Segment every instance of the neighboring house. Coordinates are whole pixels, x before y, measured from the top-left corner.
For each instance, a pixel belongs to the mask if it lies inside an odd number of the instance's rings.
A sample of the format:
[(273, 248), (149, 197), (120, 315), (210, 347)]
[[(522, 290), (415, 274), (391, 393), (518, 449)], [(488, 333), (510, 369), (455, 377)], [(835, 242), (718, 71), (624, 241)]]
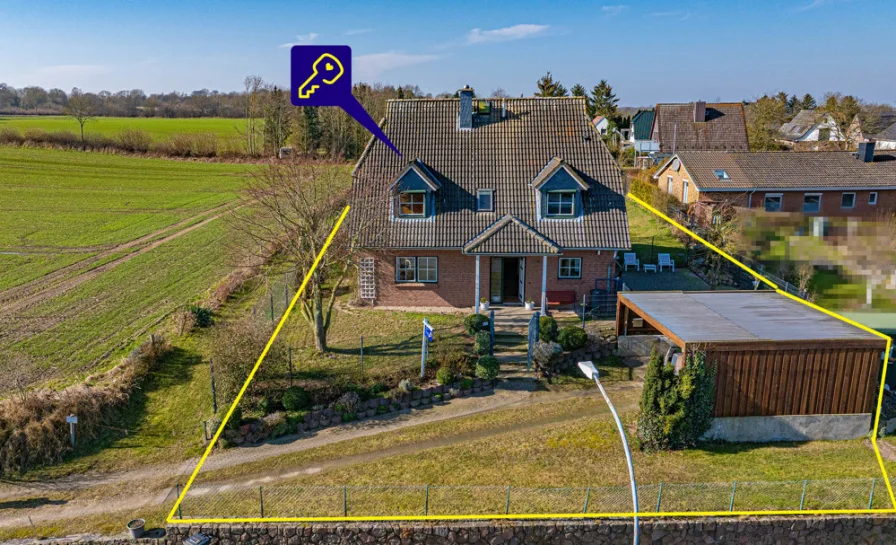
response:
[(715, 366), (713, 419), (707, 439), (757, 442), (772, 441), (856, 439), (866, 436), (872, 426), (882, 363), (887, 344), (882, 338), (773, 291), (662, 292), (619, 292), (616, 331), (621, 347), (637, 346), (642, 353), (649, 343), (656, 343), (660, 354), (681, 353), (668, 359), (677, 367), (685, 363), (688, 353), (705, 352), (707, 365)]
[(749, 150), (744, 109), (743, 103), (709, 103), (698, 101), (693, 103), (675, 104), (657, 104), (651, 128), (651, 140), (657, 141), (659, 154), (667, 156), (678, 151), (701, 150), (714, 150), (745, 151)]
[(404, 155), (400, 157), (373, 138), (353, 171), (352, 217), (354, 232), (366, 252), (360, 263), (360, 299), (379, 305), (401, 307), (472, 307), (483, 297), (495, 304), (520, 304), (529, 298), (541, 307), (550, 292), (562, 292), (579, 300), (601, 280), (615, 275), (615, 252), (630, 248), (622, 172), (585, 113), (585, 98), (473, 99), (471, 88), (461, 89), (458, 99), (389, 100), (383, 131)]
[(797, 212), (827, 216), (874, 217), (879, 211), (896, 210), (896, 152), (875, 152), (873, 143), (860, 143), (858, 152), (837, 151), (805, 152), (713, 152), (683, 151), (674, 155), (662, 165), (654, 176), (658, 186), (684, 203), (725, 203), (744, 208), (757, 208), (772, 212)]
[(651, 133), (654, 116), (654, 110), (640, 110), (633, 116), (631, 124), (632, 130), (630, 134), (630, 142), (635, 145), (636, 150), (641, 151), (655, 151), (652, 149), (641, 149), (640, 143), (645, 142), (653, 142), (651, 139)]
[(606, 135), (609, 130), (609, 122), (608, 118), (598, 115), (593, 118), (592, 122), (597, 130), (601, 135)]
[(834, 119), (830, 114), (817, 109), (802, 110), (790, 121), (782, 125), (779, 130), (778, 141), (792, 148), (801, 143), (813, 143), (833, 141), (842, 142), (845, 138)]
[(896, 150), (896, 112), (875, 112), (871, 113), (863, 113), (856, 116), (848, 129), (855, 142), (864, 142), (875, 141), (876, 149), (883, 150)]

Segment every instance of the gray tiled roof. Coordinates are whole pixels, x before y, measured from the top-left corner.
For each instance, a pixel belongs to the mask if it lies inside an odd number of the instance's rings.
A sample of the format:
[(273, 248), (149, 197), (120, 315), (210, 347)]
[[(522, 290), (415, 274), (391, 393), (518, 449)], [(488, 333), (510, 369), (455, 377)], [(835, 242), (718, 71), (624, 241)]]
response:
[(536, 254), (561, 254), (561, 248), (555, 243), (518, 219), (509, 214), (494, 223), (464, 246), (464, 253), (473, 254), (504, 254), (513, 253)]
[(653, 139), (659, 142), (661, 152), (671, 153), (674, 145), (675, 151), (694, 150), (726, 150), (747, 151), (749, 148), (743, 103), (706, 103), (705, 122), (694, 122), (694, 103), (683, 104), (657, 104), (655, 112), (654, 127), (652, 133)]
[[(867, 187), (872, 188), (896, 187), (896, 152), (877, 151), (873, 162), (865, 163), (855, 158), (852, 152), (729, 152), (687, 151), (676, 154), (700, 190), (713, 189), (749, 190), (754, 189), (796, 189), (807, 188), (830, 189)], [(714, 172), (717, 168), (728, 171), (731, 180), (719, 180)]]
[[(569, 98), (491, 99), (491, 114), (475, 117), (472, 131), (457, 131), (459, 99), (422, 99), (389, 101), (383, 131), (404, 155), (400, 158), (378, 140), (372, 140), (353, 172), (352, 221), (363, 245), (398, 248), (461, 248), (501, 218), (511, 215), (563, 248), (590, 249), (622, 249), (630, 247), (622, 173), (586, 115), (584, 98)], [(536, 211), (536, 190), (529, 185), (554, 157), (563, 160), (588, 187), (583, 199), (583, 217), (576, 220), (539, 220)], [(425, 220), (394, 220), (391, 216), (389, 187), (410, 161), (417, 158), (442, 185), (435, 195), (435, 217)], [(476, 193), (477, 189), (494, 189), (494, 212), (476, 212)], [(506, 118), (502, 118), (502, 105), (506, 107)]]
[(794, 141), (802, 137), (808, 132), (817, 124), (821, 123), (826, 114), (820, 110), (814, 109), (806, 109), (798, 112), (796, 116), (790, 121), (782, 125), (778, 131), (783, 139)]

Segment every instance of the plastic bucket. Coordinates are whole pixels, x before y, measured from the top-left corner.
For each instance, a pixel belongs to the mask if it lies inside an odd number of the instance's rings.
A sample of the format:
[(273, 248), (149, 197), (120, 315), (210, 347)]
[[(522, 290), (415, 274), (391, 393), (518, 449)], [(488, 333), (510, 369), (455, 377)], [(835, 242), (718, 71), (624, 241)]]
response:
[(138, 539), (143, 537), (145, 532), (145, 519), (133, 519), (127, 523), (127, 528), (131, 539)]

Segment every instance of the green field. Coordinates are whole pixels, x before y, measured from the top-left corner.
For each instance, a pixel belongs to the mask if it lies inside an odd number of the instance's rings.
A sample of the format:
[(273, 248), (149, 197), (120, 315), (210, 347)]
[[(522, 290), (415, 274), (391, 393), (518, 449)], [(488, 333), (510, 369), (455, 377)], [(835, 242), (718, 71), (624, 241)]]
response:
[(173, 161), (67, 151), (0, 148), (0, 332), (0, 349), (22, 350), (33, 357), (43, 380), (66, 381), (110, 364), (109, 356), (152, 328), (165, 314), (190, 301), (227, 273), (232, 265), (226, 243), (232, 237), (219, 217), (234, 202), (250, 166)]
[[(183, 133), (212, 133), (223, 139), (232, 139), (241, 138), (238, 129), (243, 128), (243, 120), (223, 118), (139, 118), (117, 117), (97, 117), (85, 124), (85, 134), (93, 133), (108, 136), (115, 136), (123, 129), (140, 129), (150, 134), (154, 140), (163, 140), (174, 134)], [(78, 124), (73, 118), (66, 116), (0, 116), (0, 130), (9, 127), (23, 132), (27, 129), (34, 128), (49, 131), (67, 131), (78, 134), (80, 129)]]

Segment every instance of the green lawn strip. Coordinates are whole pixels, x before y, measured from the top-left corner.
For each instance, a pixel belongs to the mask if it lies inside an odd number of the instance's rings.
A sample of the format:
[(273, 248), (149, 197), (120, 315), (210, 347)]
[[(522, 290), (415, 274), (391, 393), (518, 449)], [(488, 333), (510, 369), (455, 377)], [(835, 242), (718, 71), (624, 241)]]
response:
[[(97, 117), (85, 124), (85, 135), (96, 134), (113, 137), (118, 135), (122, 129), (139, 129), (147, 132), (156, 140), (163, 140), (174, 134), (185, 133), (211, 133), (220, 138), (237, 140), (243, 138), (239, 132), (245, 124), (244, 119), (214, 118), (163, 118)], [(80, 130), (77, 121), (68, 116), (0, 116), (0, 130), (7, 127), (17, 129), (21, 132), (29, 128), (35, 128), (47, 131), (67, 131), (78, 135)]]
[(94, 252), (73, 252), (71, 253), (33, 253), (21, 255), (0, 254), (0, 291), (29, 282), (57, 270), (95, 256)]
[(95, 533), (105, 535), (117, 535), (127, 531), (125, 526), (128, 521), (137, 518), (143, 518), (146, 522), (145, 529), (165, 528), (169, 506), (160, 506), (130, 510), (116, 510), (112, 504), (107, 512), (100, 514), (87, 515), (64, 519), (49, 523), (35, 523), (33, 527), (23, 521), (23, 525), (13, 528), (0, 528), (0, 541), (48, 538), (87, 533)]
[(680, 263), (685, 263), (686, 252), (684, 244), (674, 235), (672, 226), (635, 203), (628, 201), (627, 210), (632, 249), (638, 256), (642, 264), (649, 263), (656, 263), (658, 253), (669, 253), (672, 259)]

